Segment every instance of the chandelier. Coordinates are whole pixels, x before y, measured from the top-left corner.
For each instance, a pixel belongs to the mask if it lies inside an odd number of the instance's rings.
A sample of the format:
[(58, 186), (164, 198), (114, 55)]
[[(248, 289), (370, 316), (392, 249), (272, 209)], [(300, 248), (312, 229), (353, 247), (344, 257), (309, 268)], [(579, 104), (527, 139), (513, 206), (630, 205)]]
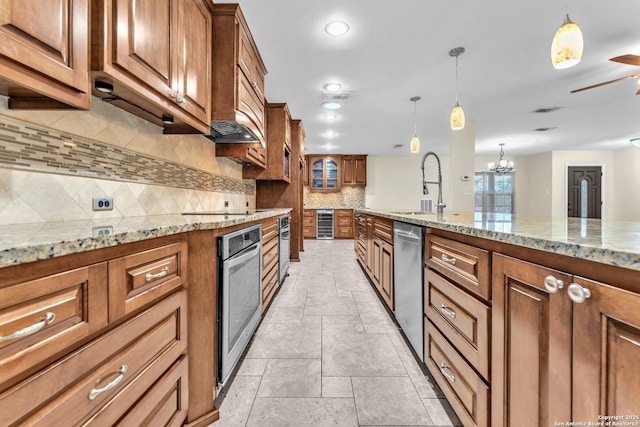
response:
[(490, 162), (488, 165), (490, 172), (496, 173), (498, 175), (504, 175), (509, 173), (513, 171), (514, 167), (513, 162), (509, 161), (503, 159), (504, 153), (503, 147), (505, 144), (500, 142), (500, 155), (499, 159), (497, 163)]

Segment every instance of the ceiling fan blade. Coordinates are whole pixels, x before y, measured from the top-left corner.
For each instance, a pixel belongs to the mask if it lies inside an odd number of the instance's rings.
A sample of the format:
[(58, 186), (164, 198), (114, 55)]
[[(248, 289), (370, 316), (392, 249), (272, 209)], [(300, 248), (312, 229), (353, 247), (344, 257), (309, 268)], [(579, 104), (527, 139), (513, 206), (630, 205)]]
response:
[(639, 76), (640, 76), (640, 74), (634, 74), (632, 75), (631, 75), (619, 78), (604, 82), (581, 88), (570, 91), (570, 93), (575, 93), (594, 88), (613, 83), (628, 79), (635, 78)]
[(626, 55), (622, 55), (617, 57), (611, 58), (610, 57), (610, 61), (631, 65), (640, 66), (640, 55), (627, 54)]

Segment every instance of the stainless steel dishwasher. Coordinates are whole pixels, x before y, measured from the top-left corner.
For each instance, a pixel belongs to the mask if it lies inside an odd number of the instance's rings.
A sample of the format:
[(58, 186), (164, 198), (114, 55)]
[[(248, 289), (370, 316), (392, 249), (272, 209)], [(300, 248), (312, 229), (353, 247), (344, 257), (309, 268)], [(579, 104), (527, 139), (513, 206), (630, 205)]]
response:
[(424, 353), (423, 342), (424, 338), (423, 291), (423, 281), (424, 261), (423, 257), (424, 227), (401, 222), (394, 221), (394, 278), (395, 300), (395, 316), (398, 323), (419, 357), (424, 362)]

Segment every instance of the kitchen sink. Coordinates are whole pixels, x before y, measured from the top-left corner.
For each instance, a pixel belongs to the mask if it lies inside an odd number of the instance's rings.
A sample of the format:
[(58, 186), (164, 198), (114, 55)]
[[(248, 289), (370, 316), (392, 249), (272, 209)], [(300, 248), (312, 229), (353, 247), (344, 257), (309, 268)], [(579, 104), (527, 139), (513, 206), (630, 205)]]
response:
[(433, 215), (433, 212), (415, 211), (392, 211), (391, 214), (404, 215)]

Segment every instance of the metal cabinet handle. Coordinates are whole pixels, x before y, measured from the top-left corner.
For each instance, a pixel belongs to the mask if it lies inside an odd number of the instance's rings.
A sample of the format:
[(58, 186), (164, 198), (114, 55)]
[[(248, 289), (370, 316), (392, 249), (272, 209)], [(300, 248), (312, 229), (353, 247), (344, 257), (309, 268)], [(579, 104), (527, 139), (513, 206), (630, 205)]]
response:
[(93, 400), (97, 397), (102, 393), (111, 389), (117, 386), (124, 378), (126, 371), (127, 373), (128, 366), (123, 364), (118, 372), (118, 376), (110, 382), (101, 388), (95, 388), (91, 390), (88, 396), (89, 400)]
[(456, 259), (455, 257), (448, 257), (447, 255), (443, 254), (441, 256), (442, 261), (449, 263), (453, 265), (455, 265), (457, 260)]
[(446, 370), (450, 370), (450, 368), (443, 362), (442, 361), (439, 367), (441, 372), (449, 381), (454, 382), (455, 382), (455, 376), (452, 374), (447, 373)]
[(444, 304), (441, 304), (440, 309), (442, 312), (453, 319), (455, 319), (456, 315), (456, 312), (448, 307)]
[(24, 337), (28, 336), (40, 330), (47, 325), (52, 322), (55, 318), (55, 314), (51, 312), (47, 312), (43, 320), (34, 324), (17, 331), (11, 334), (4, 336), (0, 336), (0, 342), (2, 342)]
[(257, 83), (258, 82), (253, 82), (252, 81), (251, 86), (254, 90), (258, 92), (258, 94), (262, 97), (264, 97), (261, 90), (260, 89)]
[(167, 275), (169, 271), (169, 267), (165, 266), (160, 272), (155, 274), (147, 273), (145, 277), (146, 281), (147, 282), (163, 277)]
[(555, 293), (557, 292), (564, 287), (564, 285), (563, 281), (551, 275), (549, 275), (545, 277), (544, 281), (544, 285), (546, 290), (551, 293)]
[(583, 303), (587, 299), (591, 297), (591, 293), (589, 289), (585, 288), (580, 285), (575, 283), (571, 283), (568, 287), (567, 291), (570, 299), (576, 303)]

